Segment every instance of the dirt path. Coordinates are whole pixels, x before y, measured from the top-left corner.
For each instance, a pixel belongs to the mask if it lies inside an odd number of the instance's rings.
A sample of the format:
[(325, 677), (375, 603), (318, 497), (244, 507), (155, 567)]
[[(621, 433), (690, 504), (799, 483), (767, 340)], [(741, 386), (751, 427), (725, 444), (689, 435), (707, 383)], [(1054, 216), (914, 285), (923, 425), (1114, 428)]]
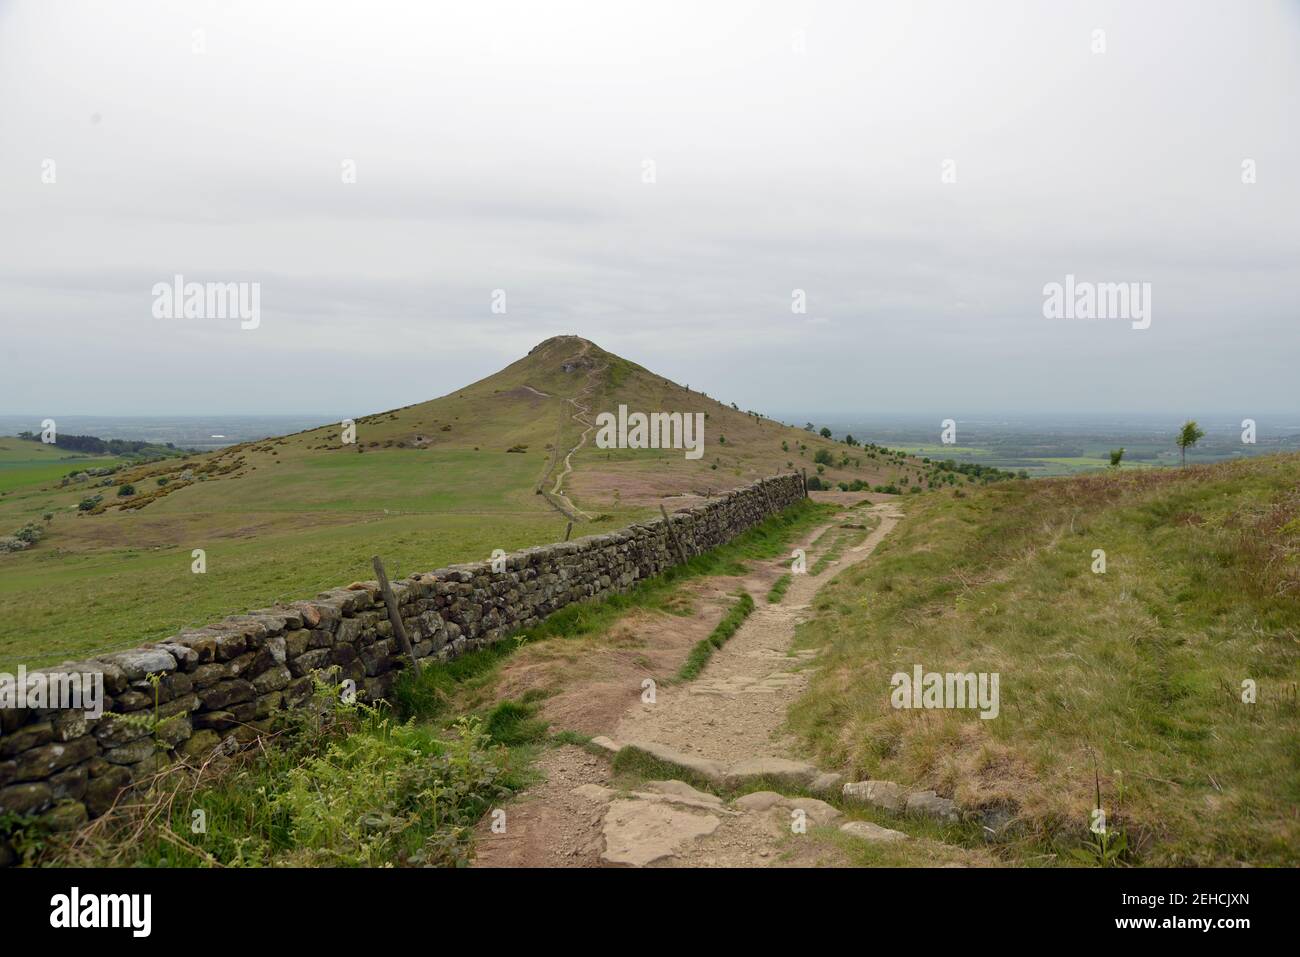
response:
[(734, 636), (713, 655), (704, 673), (694, 681), (658, 689), (655, 704), (640, 704), (627, 712), (610, 735), (617, 742), (631, 744), (656, 744), (730, 765), (753, 757), (790, 757), (795, 743), (779, 734), (789, 707), (805, 690), (817, 651), (790, 652), (797, 624), (801, 622), (814, 595), (842, 570), (866, 559), (902, 516), (892, 504), (873, 507), (881, 522), (859, 546), (847, 550), (838, 563), (819, 576), (795, 575), (781, 603), (769, 604), (764, 595), (753, 595), (757, 606)]
[[(866, 559), (903, 516), (891, 501), (869, 509), (881, 519), (878, 527), (819, 576), (795, 574), (781, 604), (766, 602), (767, 589), (789, 565), (788, 557), (765, 563), (743, 579), (714, 579), (691, 584), (708, 599), (702, 612), (684, 620), (665, 616), (627, 623), (604, 652), (566, 660), (582, 675), (549, 700), (542, 713), (554, 726), (608, 736), (618, 742), (663, 748), (730, 766), (755, 758), (790, 758), (794, 743), (780, 732), (789, 706), (805, 688), (817, 652), (790, 652), (796, 630), (817, 591), (846, 568)], [(507, 829), (499, 835), (479, 826), (477, 866), (599, 866), (609, 862), (613, 841), (627, 841), (623, 863), (648, 863), (658, 866), (751, 866), (836, 864), (823, 845), (790, 840), (785, 806), (751, 813), (723, 806), (709, 794), (638, 793), (632, 800), (609, 789), (610, 762), (575, 746), (548, 749), (537, 765), (545, 780), (507, 806)], [(756, 608), (695, 681), (658, 685), (653, 704), (643, 701), (642, 681), (647, 674), (670, 675), (694, 642), (708, 633), (732, 601), (725, 595), (739, 584), (756, 600)], [(515, 690), (537, 685), (543, 661), (521, 662), (505, 682)], [(808, 568), (814, 563), (811, 545), (824, 530), (846, 520), (845, 514), (809, 534), (799, 546), (809, 551)], [(671, 853), (656, 854), (657, 840), (671, 843)], [(672, 843), (685, 827), (691, 838)], [(812, 806), (815, 815), (833, 811)]]
[[(545, 496), (550, 503), (570, 519), (589, 519), (592, 517), (572, 503), (562, 489), (565, 478), (572, 472), (572, 458), (586, 443), (594, 425), (588, 418), (590, 407), (581, 403), (578, 399), (587, 395), (593, 390), (595, 376), (606, 368), (606, 364), (593, 366), (588, 373), (584, 387), (572, 397), (566, 399), (577, 411), (570, 417), (585, 427), (577, 443), (568, 451), (563, 460), (564, 469), (556, 478), (553, 486)], [(588, 352), (591, 344), (584, 342), (578, 355), (585, 356)], [(524, 386), (539, 395), (547, 396), (532, 387)], [(550, 474), (543, 476), (541, 483), (544, 486)]]

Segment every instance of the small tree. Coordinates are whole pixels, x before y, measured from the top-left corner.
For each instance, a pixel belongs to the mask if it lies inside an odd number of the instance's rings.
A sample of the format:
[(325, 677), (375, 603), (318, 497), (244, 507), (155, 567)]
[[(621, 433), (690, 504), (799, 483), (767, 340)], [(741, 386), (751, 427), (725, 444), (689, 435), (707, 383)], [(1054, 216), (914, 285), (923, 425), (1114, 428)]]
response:
[(1113, 468), (1119, 468), (1125, 450), (1122, 446), (1121, 448), (1111, 450), (1109, 454), (1110, 456), (1110, 466)]
[(1178, 436), (1176, 442), (1180, 449), (1182, 466), (1185, 467), (1186, 448), (1196, 445), (1205, 434), (1200, 428), (1195, 420), (1189, 420), (1184, 423)]
[(832, 438), (832, 432), (828, 427), (824, 427), (820, 430), (820, 434), (823, 438), (830, 439)]

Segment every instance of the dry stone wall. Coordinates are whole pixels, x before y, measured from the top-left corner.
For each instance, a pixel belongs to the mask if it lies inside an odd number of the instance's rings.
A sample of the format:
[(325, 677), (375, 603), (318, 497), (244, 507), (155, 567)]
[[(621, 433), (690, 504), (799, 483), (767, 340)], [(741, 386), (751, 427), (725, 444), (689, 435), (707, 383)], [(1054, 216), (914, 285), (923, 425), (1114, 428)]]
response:
[[(355, 683), (359, 698), (383, 699), (409, 660), (400, 653), (376, 582), (362, 582), (322, 593), (318, 598), (242, 615), (135, 649), (42, 670), (47, 673), (95, 673), (103, 675), (106, 714), (97, 719), (72, 710), (9, 709), (0, 711), (0, 813), (38, 814), (53, 828), (73, 827), (108, 810), (122, 790), (177, 760), (201, 762), (220, 749), (230, 751), (271, 730), (284, 710), (302, 706), (312, 694), (314, 671)], [(500, 572), (489, 561), (451, 566), (391, 583), (416, 657), (444, 661), (534, 625), (559, 608), (621, 592), (681, 561), (666, 525), (660, 520), (571, 541), (531, 548), (508, 555)], [(799, 475), (766, 479), (669, 516), (676, 539), (689, 557), (720, 545), (805, 496)], [(0, 840), (0, 864), (7, 850)]]

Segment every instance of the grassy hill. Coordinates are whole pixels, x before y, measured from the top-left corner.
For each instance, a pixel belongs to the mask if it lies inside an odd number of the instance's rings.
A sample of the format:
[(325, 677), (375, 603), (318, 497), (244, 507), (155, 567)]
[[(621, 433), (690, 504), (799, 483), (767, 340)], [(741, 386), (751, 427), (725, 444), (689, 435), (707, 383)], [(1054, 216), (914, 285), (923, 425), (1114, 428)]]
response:
[[(1290, 454), (1183, 469), (1152, 469), (1073, 478), (1001, 483), (963, 493), (927, 495), (907, 501), (908, 518), (866, 564), (847, 572), (818, 597), (816, 618), (800, 630), (800, 644), (827, 649), (808, 692), (791, 719), (827, 767), (937, 790), (968, 808), (1012, 808), (1026, 824), (1000, 837), (1003, 852), (1024, 864), (1067, 863), (1086, 840), (1098, 785), (1112, 834), (1125, 833), (1130, 863), (1215, 865), (1300, 863), (1300, 708), (1300, 456)], [(999, 672), (1001, 709), (993, 720), (956, 710), (896, 710), (890, 705), (890, 676), (920, 663), (927, 672)], [(1243, 681), (1255, 682), (1257, 702), (1242, 702)], [(1098, 548), (1105, 551), (1105, 573), (1093, 571)]]
[[(0, 555), (0, 668), (48, 664), (157, 638), (240, 611), (313, 595), (324, 587), (371, 576), (370, 555), (382, 554), (394, 576), (560, 539), (568, 519), (538, 491), (559, 486), (582, 515), (573, 535), (588, 534), (656, 514), (660, 501), (732, 488), (753, 478), (803, 466), (815, 475), (818, 449), (834, 459), (823, 471), (827, 480), (884, 484), (919, 477), (926, 468), (915, 460), (847, 446), (743, 412), (666, 380), (577, 336), (549, 338), (506, 369), (434, 400), (356, 419), (356, 443), (343, 445), (340, 424), (145, 465), (124, 464), (114, 475), (62, 482), (70, 471), (121, 463), (100, 458), (69, 458), (38, 443), (0, 439), (0, 536), (33, 522), (44, 523), (46, 537), (27, 551)], [(571, 459), (572, 473), (564, 476), (564, 460), (599, 411), (614, 411), (621, 402), (634, 411), (705, 412), (707, 449), (704, 459), (688, 462), (680, 451), (596, 449), (592, 433)], [(206, 552), (206, 574), (191, 572), (193, 549)]]

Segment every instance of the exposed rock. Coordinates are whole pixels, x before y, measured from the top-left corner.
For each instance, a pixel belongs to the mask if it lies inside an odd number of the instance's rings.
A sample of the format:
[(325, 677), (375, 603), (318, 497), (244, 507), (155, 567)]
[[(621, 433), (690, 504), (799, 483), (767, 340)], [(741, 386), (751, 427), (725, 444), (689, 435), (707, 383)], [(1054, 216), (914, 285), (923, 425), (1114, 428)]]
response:
[(764, 812), (783, 803), (786, 799), (784, 795), (771, 791), (758, 791), (743, 796), (733, 801), (733, 805), (744, 810), (758, 812)]
[(611, 754), (616, 754), (621, 750), (622, 746), (606, 736), (599, 735), (591, 738), (591, 744)]
[(720, 784), (724, 783), (725, 773), (722, 765), (718, 762), (679, 752), (656, 743), (636, 743), (631, 745), (660, 761), (667, 764), (682, 768), (708, 781)]
[(953, 801), (940, 797), (932, 790), (914, 792), (907, 798), (906, 809), (909, 813), (915, 813), (938, 820), (949, 821), (955, 821), (959, 819), (958, 807)]
[(643, 799), (660, 800), (675, 804), (707, 810), (719, 811), (723, 806), (722, 799), (712, 794), (698, 790), (681, 781), (671, 780), (669, 781), (654, 781), (647, 783), (642, 791), (634, 792), (635, 796)]
[(871, 822), (863, 821), (851, 821), (840, 825), (839, 831), (854, 837), (870, 841), (893, 841), (906, 840), (909, 836), (902, 832), (882, 827)]
[(739, 787), (750, 781), (759, 780), (770, 780), (797, 786), (807, 786), (821, 773), (812, 764), (780, 758), (762, 757), (743, 761), (729, 768), (725, 775), (725, 783), (730, 787)]
[(619, 799), (611, 802), (605, 814), (602, 831), (606, 847), (599, 857), (607, 864), (640, 867), (672, 857), (686, 844), (714, 832), (721, 823), (719, 816), (680, 809), (668, 803), (630, 799)]
[(901, 811), (907, 802), (907, 791), (894, 782), (879, 780), (867, 780), (859, 782), (844, 784), (842, 794), (845, 801), (865, 804), (892, 811)]
[(816, 798), (803, 797), (789, 798), (784, 804), (792, 810), (803, 810), (808, 820), (818, 826), (827, 826), (833, 824), (843, 817), (843, 813), (833, 806)]

